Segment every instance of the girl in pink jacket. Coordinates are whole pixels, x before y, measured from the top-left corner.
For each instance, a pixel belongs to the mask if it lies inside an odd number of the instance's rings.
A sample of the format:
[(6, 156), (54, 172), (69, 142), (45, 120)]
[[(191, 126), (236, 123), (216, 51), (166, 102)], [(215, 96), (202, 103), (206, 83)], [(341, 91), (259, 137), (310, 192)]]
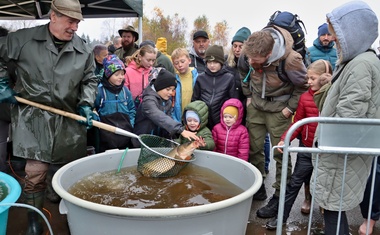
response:
[(215, 125), (212, 131), (212, 135), (215, 143), (215, 147), (214, 151), (222, 153), (236, 157), (246, 161), (248, 161), (249, 153), (249, 136), (248, 131), (245, 126), (241, 125), (242, 120), (243, 116), (243, 106), (240, 100), (232, 98), (226, 101), (225, 101), (221, 109), (220, 115), (221, 121), (219, 124)]

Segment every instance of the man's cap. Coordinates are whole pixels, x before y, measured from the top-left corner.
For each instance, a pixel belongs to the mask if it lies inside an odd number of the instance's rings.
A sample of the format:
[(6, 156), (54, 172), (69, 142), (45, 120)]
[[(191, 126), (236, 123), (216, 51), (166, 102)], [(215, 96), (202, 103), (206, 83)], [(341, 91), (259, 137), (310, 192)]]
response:
[(322, 36), (323, 35), (330, 34), (328, 30), (328, 24), (326, 23), (323, 24), (318, 27), (318, 37)]
[(198, 30), (200, 31), (195, 32), (193, 36), (193, 40), (194, 40), (199, 37), (203, 37), (204, 38), (209, 39), (207, 32), (206, 32), (202, 30)]
[(136, 42), (139, 38), (139, 34), (138, 33), (133, 26), (129, 25), (126, 28), (118, 30), (119, 35), (122, 37), (122, 33), (125, 32), (130, 32), (135, 36), (135, 40)]
[(83, 19), (80, 2), (77, 0), (53, 0), (51, 3), (51, 8), (52, 10), (69, 17), (75, 19), (79, 20), (83, 20)]

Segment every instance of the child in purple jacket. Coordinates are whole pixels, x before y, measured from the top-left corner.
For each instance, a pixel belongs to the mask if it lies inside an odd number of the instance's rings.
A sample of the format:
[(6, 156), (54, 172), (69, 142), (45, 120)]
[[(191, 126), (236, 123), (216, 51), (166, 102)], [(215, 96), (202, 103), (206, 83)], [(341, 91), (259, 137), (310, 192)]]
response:
[(248, 161), (249, 153), (249, 136), (248, 131), (245, 126), (241, 124), (243, 116), (243, 106), (240, 100), (232, 98), (224, 102), (221, 109), (220, 116), (221, 120), (219, 124), (215, 125), (212, 131), (212, 135), (215, 143), (215, 147), (214, 151), (230, 155), (239, 158), (243, 160)]

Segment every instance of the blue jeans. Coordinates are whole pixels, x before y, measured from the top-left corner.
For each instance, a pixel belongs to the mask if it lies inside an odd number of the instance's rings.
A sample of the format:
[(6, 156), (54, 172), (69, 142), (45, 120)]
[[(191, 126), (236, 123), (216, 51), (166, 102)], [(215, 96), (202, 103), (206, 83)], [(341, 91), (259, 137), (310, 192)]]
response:
[[(376, 221), (379, 220), (380, 216), (380, 155), (377, 160), (377, 164), (376, 165), (374, 161), (373, 163), (373, 167), (376, 167), (376, 172), (374, 189), (373, 196), (373, 203), (371, 213), (371, 219)], [(372, 169), (374, 168), (371, 168), (371, 173), (368, 179), (364, 193), (363, 201), (362, 201), (360, 205), (362, 216), (367, 219), (368, 215), (368, 211), (370, 198), (372, 179)]]

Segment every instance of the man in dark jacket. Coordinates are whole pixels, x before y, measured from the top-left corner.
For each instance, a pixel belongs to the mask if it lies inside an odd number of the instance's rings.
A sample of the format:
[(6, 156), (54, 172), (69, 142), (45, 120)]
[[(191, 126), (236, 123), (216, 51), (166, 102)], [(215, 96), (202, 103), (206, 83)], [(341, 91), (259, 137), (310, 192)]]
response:
[[(92, 111), (97, 89), (97, 80), (94, 74), (94, 58), (91, 48), (75, 33), (82, 18), (81, 7), (79, 0), (53, 0), (49, 14), (50, 23), (32, 28), (21, 29), (15, 32), (9, 33), (7, 37), (0, 38), (0, 98), (0, 102), (15, 103), (11, 107), (12, 129), (13, 155), (26, 159), (25, 174), (25, 184), (23, 190), (26, 203), (42, 210), (46, 185), (45, 181), (48, 169), (50, 164), (64, 164), (82, 157), (86, 156), (86, 127), (81, 125), (77, 121), (30, 106), (18, 103), (14, 95), (17, 94), (23, 98), (72, 113), (78, 113), (86, 119), (80, 122), (90, 128), (92, 124)], [(26, 234), (43, 234), (43, 228), (38, 212), (32, 210), (28, 212), (28, 229)], [(16, 68), (17, 80), (13, 91), (9, 86), (9, 76), (3, 64), (11, 60), (15, 62)]]
[(189, 52), (191, 58), (191, 62), (190, 67), (192, 67), (196, 68), (199, 74), (205, 71), (206, 66), (206, 62), (204, 61), (205, 57), (205, 53), (207, 49), (209, 46), (210, 41), (207, 32), (201, 30), (196, 32), (195, 32), (193, 36), (193, 46)]

